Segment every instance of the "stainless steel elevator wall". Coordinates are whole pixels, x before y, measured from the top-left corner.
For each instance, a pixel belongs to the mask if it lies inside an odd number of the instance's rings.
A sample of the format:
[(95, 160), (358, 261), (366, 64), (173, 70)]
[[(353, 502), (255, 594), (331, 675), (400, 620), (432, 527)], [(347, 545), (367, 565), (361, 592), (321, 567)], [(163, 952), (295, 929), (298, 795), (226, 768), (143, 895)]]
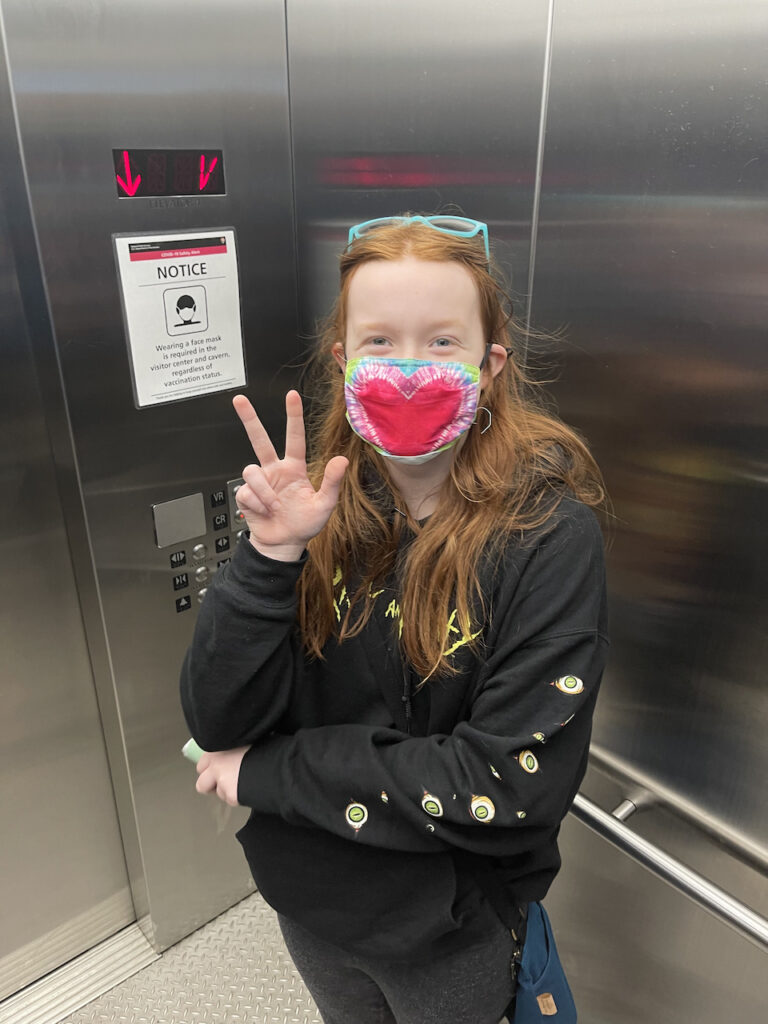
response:
[(338, 287), (337, 256), (345, 244), (350, 224), (399, 212), (457, 212), (489, 222), (497, 255), (516, 295), (522, 299), (527, 289), (533, 198), (548, 14), (547, 5), (511, 0), (470, 5), (453, 0), (395, 0), (385, 5), (360, 4), (354, 0), (292, 0), (287, 7), (302, 329), (310, 334), (333, 300)]
[(0, 999), (127, 924), (134, 917), (88, 651), (70, 555), (68, 532), (59, 491), (59, 479), (46, 428), (45, 408), (50, 398), (38, 379), (32, 339), (50, 341), (50, 327), (18, 155), (18, 146), (3, 51), (0, 47), (0, 390), (0, 579), (0, 637), (3, 729), (0, 738), (0, 879)]
[[(768, 704), (761, 668), (765, 642), (765, 382), (765, 322), (768, 270), (765, 244), (768, 116), (765, 66), (768, 13), (764, 5), (630, 2), (615, 6), (564, 0), (556, 5), (532, 310), (537, 327), (567, 326), (566, 345), (539, 352), (564, 418), (586, 433), (605, 475), (614, 510), (609, 557), (611, 659), (596, 717), (592, 769), (582, 790), (610, 811), (629, 796), (642, 808), (628, 822), (633, 830), (765, 916), (768, 825), (764, 790)], [(762, 1019), (768, 1010), (764, 955), (588, 833), (570, 817), (561, 833), (564, 865), (548, 899), (581, 1011), (590, 1019), (673, 1024)]]
[[(87, 626), (105, 654), (94, 667), (99, 699), (108, 713), (105, 726), (121, 826), (133, 856), (131, 878), (139, 921), (157, 948), (163, 948), (248, 892), (253, 883), (231, 832), (244, 815), (194, 793), (195, 770), (179, 754), (187, 733), (178, 701), (178, 669), (193, 628), (196, 591), (191, 586), (192, 610), (177, 614), (168, 550), (155, 547), (151, 505), (193, 493), (202, 493), (208, 510), (208, 564), (215, 566), (209, 495), (236, 477), (251, 455), (226, 393), (140, 409), (134, 406), (112, 242), (112, 233), (236, 227), (249, 394), (278, 438), (283, 430), (282, 394), (288, 378), (282, 368), (296, 355), (296, 302), (284, 11), (282, 2), (190, 4), (176, 0), (159, 4), (3, 0), (2, 9), (32, 211), (37, 228), (69, 419), (53, 428), (70, 432), (94, 568), (79, 551), (74, 559)], [(183, 200), (118, 199), (111, 150), (126, 147), (220, 148), (225, 152), (227, 195)], [(68, 506), (65, 517), (82, 522), (82, 509)]]
[(604, 3), (567, 0), (557, 5), (533, 305), (537, 325), (568, 325), (556, 392), (563, 416), (586, 432), (605, 474), (614, 509), (610, 571), (612, 655), (593, 740), (598, 747), (679, 794), (736, 836), (768, 853), (768, 824), (764, 781), (768, 774), (768, 701), (762, 669), (765, 647), (766, 481), (765, 322), (768, 305), (768, 254), (764, 240), (768, 214), (768, 84), (765, 71), (768, 12), (766, 5), (631, 1), (607, 11)]

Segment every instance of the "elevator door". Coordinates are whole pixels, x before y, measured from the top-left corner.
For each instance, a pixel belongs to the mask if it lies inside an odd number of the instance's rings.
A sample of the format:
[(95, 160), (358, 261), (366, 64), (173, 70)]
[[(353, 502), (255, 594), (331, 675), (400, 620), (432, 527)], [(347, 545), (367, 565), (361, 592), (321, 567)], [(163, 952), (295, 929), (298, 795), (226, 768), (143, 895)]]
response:
[(8, 89), (7, 68), (0, 62), (0, 378), (0, 554), (3, 584), (0, 599), (0, 681), (3, 727), (0, 736), (0, 898), (3, 926), (0, 932), (0, 1000), (128, 924), (134, 918), (100, 720), (46, 424), (46, 410), (36, 370), (27, 315), (33, 311), (32, 331), (45, 331), (45, 300), (34, 248)]
[[(231, 405), (232, 388), (247, 393), (279, 446), (285, 421), (283, 395), (295, 382), (304, 342), (296, 336), (296, 286), (284, 3), (280, 0), (191, 4), (176, 0), (154, 5), (88, 0), (0, 0), (18, 131), (53, 335), (42, 374), (54, 364), (62, 409), (50, 409), (51, 445), (62, 488), (63, 506), (137, 924), (156, 951), (169, 946), (247, 894), (254, 885), (234, 833), (247, 814), (196, 794), (194, 769), (179, 753), (188, 736), (178, 697), (179, 669), (207, 582), (232, 554), (239, 530), (230, 490), (252, 453)], [(157, 266), (138, 256), (151, 281), (116, 266), (114, 241), (141, 234), (175, 241)], [(137, 355), (151, 375), (170, 370), (147, 404), (136, 404)], [(188, 337), (173, 311), (191, 297), (200, 312)], [(206, 260), (186, 259), (205, 240)], [(133, 317), (137, 309), (151, 314), (139, 327)], [(247, 384), (240, 374), (244, 352)]]

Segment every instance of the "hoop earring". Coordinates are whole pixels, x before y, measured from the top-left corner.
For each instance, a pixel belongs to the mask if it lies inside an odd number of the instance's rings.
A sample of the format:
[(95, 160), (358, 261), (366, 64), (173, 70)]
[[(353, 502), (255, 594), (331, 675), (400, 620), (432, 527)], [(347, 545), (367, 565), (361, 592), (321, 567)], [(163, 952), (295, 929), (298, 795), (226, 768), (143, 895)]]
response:
[[(492, 422), (492, 415), (490, 411), (487, 407), (478, 406), (478, 410), (481, 410), (487, 413), (488, 418), (488, 422), (486, 426), (480, 431), (481, 435), (485, 433), (490, 429)], [(477, 423), (477, 419), (473, 420), (473, 425)]]

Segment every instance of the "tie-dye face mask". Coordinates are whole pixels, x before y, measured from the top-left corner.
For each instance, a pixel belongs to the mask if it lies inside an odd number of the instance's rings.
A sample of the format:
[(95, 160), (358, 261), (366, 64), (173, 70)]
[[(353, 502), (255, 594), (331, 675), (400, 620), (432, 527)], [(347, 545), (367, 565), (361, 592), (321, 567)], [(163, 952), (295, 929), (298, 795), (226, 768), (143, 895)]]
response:
[(410, 359), (362, 357), (347, 362), (345, 378), (345, 394), (348, 420), (353, 430), (385, 457), (412, 464), (424, 463), (455, 444), (474, 421), (478, 399), (480, 368), (471, 364)]

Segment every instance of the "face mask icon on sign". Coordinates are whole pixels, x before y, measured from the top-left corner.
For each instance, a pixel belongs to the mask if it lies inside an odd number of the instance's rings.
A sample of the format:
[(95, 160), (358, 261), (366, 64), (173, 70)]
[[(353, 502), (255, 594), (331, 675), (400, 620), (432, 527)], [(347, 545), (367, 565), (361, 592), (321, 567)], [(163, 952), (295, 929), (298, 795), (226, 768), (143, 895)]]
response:
[(181, 295), (176, 304), (176, 312), (180, 319), (178, 324), (173, 325), (177, 327), (199, 323), (199, 321), (194, 319), (196, 311), (196, 304), (193, 298), (189, 295)]

